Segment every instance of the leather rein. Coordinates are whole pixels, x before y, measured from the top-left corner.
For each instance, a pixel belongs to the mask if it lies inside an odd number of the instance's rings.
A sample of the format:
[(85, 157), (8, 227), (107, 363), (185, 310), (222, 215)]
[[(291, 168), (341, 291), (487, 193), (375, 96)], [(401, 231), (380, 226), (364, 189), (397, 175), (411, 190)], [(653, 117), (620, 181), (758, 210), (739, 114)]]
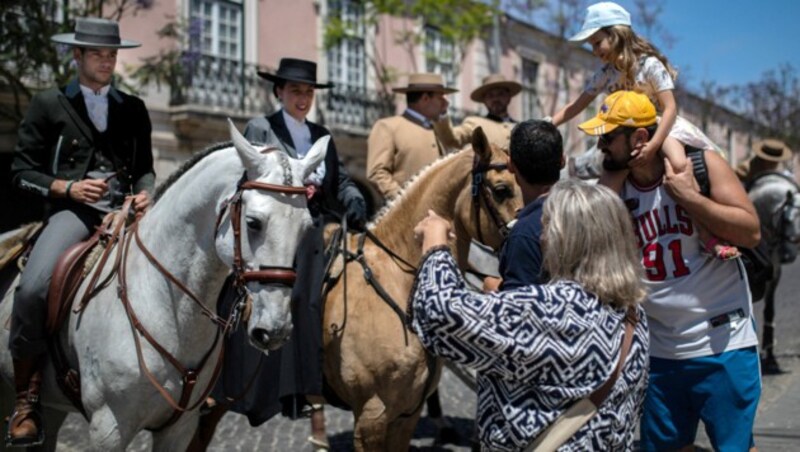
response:
[[(360, 264), (365, 279), (379, 297), (396, 313), (404, 327), (404, 335), (405, 345), (408, 346), (408, 332), (411, 328), (407, 313), (397, 303), (379, 282), (366, 260), (363, 248), (367, 238), (389, 255), (405, 273), (417, 272), (417, 268), (384, 244), (369, 229), (359, 234), (356, 252), (349, 251), (347, 247), (347, 220), (343, 219), (341, 228), (335, 232), (328, 250), (329, 260), (326, 267), (323, 294), (323, 300), (337, 278), (330, 278), (330, 269), (340, 253), (345, 259), (342, 271), (343, 285), (343, 323), (330, 325), (332, 335), (340, 334), (345, 328), (348, 316), (347, 289), (347, 264), (354, 261)], [(480, 200), (483, 199), (488, 214), (504, 239), (510, 231), (507, 224), (501, 221), (499, 212), (491, 199), (490, 189), (486, 181), (485, 173), (490, 170), (502, 171), (507, 169), (507, 164), (482, 164), (476, 154), (472, 170), (472, 197), (475, 214), (476, 229), (481, 243), (483, 239), (480, 226)], [(410, 417), (420, 410), (433, 383), (433, 376), (435, 372), (436, 358), (431, 353), (426, 351), (426, 363), (429, 372), (425, 385), (424, 396), (417, 407), (412, 412), (402, 414), (401, 417)]]
[[(187, 287), (162, 265), (144, 244), (139, 235), (137, 219), (130, 227), (130, 234), (123, 238), (124, 244), (120, 253), (124, 253), (119, 271), (118, 293), (132, 327), (138, 360), (143, 373), (173, 409), (172, 416), (162, 425), (151, 431), (159, 431), (175, 423), (183, 412), (194, 410), (204, 402), (211, 391), (220, 373), (223, 362), (225, 335), (237, 328), (243, 312), (249, 312), (250, 299), (245, 286), (247, 282), (255, 281), (265, 284), (279, 284), (292, 287), (296, 278), (295, 269), (283, 267), (263, 267), (255, 271), (247, 271), (241, 251), (241, 220), (242, 196), (245, 190), (258, 190), (291, 195), (307, 195), (307, 188), (282, 185), (278, 185), (246, 180), (246, 172), (238, 183), (235, 194), (223, 203), (215, 225), (215, 238), (226, 211), (230, 208), (230, 219), (234, 237), (233, 284), (240, 296), (228, 319), (223, 319), (210, 309)], [(133, 310), (127, 291), (127, 258), (133, 238), (137, 246), (157, 270), (192, 300), (199, 308), (217, 327), (213, 343), (195, 368), (188, 368), (156, 341), (141, 323)], [(183, 389), (180, 400), (176, 401), (150, 371), (145, 362), (139, 335), (143, 336), (158, 353), (168, 361), (181, 375)], [(192, 393), (198, 377), (221, 338), (223, 343), (220, 348), (216, 364), (208, 385), (193, 405), (189, 406)]]
[(482, 163), (476, 153), (473, 161), (472, 176), (472, 187), (471, 192), (475, 225), (479, 242), (484, 243), (483, 235), (480, 224), (481, 199), (489, 217), (500, 233), (503, 239), (507, 238), (510, 230), (507, 223), (502, 221), (500, 213), (492, 201), (491, 189), (488, 184), (485, 175), (489, 170), (503, 171), (508, 169), (508, 165), (503, 163)]

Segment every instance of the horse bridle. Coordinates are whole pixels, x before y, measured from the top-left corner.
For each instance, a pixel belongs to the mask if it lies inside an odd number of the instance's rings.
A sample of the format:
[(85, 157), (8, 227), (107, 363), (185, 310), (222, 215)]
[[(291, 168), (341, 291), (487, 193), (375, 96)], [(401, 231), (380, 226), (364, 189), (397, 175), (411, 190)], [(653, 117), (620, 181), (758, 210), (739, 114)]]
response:
[(309, 190), (305, 187), (298, 187), (286, 185), (279, 185), (247, 180), (246, 172), (237, 185), (237, 189), (233, 196), (224, 202), (216, 221), (215, 232), (216, 237), (221, 222), (228, 207), (230, 206), (230, 219), (234, 236), (234, 252), (232, 273), (234, 278), (234, 286), (239, 290), (243, 290), (245, 284), (252, 281), (256, 281), (265, 284), (280, 284), (292, 287), (296, 279), (296, 273), (294, 269), (289, 267), (265, 267), (261, 266), (259, 270), (246, 272), (241, 250), (241, 219), (242, 197), (245, 190), (260, 190), (293, 195), (301, 194), (306, 195)]
[(778, 224), (779, 240), (796, 244), (800, 238), (794, 239), (786, 235), (787, 224), (791, 223), (792, 220), (790, 214), (794, 210), (800, 208), (795, 201), (796, 194), (787, 189), (785, 201), (775, 209), (773, 213), (774, 217), (779, 215)]
[(480, 200), (482, 199), (487, 213), (494, 224), (497, 228), (503, 239), (507, 237), (510, 230), (507, 223), (502, 221), (500, 212), (492, 201), (491, 188), (488, 184), (485, 176), (487, 172), (491, 170), (502, 171), (508, 169), (508, 165), (504, 163), (482, 163), (477, 153), (473, 159), (471, 195), (475, 220), (475, 225), (479, 242), (485, 243), (480, 225)]
[[(416, 271), (416, 267), (395, 253), (368, 230), (359, 234), (357, 249), (354, 253), (347, 250), (347, 223), (345, 219), (341, 229), (337, 230), (326, 253), (331, 255), (325, 270), (326, 281), (333, 263), (341, 252), (344, 259), (343, 281), (344, 287), (344, 319), (341, 326), (337, 324), (331, 324), (331, 334), (338, 334), (343, 331), (347, 320), (347, 263), (354, 261), (361, 265), (365, 280), (374, 289), (376, 293), (398, 316), (402, 324), (406, 346), (408, 346), (408, 332), (410, 325), (407, 313), (403, 311), (375, 277), (364, 257), (364, 240), (369, 239), (389, 255), (398, 265), (402, 263), (409, 271)], [(480, 200), (483, 199), (487, 213), (504, 239), (508, 236), (509, 226), (501, 220), (500, 214), (491, 199), (491, 189), (486, 182), (485, 173), (491, 170), (502, 171), (507, 169), (507, 164), (495, 163), (483, 164), (477, 155), (473, 161), (471, 194), (476, 228), (479, 241), (483, 242), (483, 237), (480, 225)], [(436, 359), (430, 352), (426, 352), (426, 364), (428, 368), (428, 376), (423, 393), (427, 393), (432, 385)], [(410, 417), (420, 410), (425, 401), (424, 396), (416, 408), (408, 413), (401, 414), (401, 417)], [(327, 294), (330, 287), (329, 281), (324, 283), (323, 294)]]
[[(247, 180), (246, 172), (237, 184), (236, 192), (224, 202), (216, 221), (214, 238), (226, 211), (230, 206), (230, 218), (234, 236), (234, 259), (232, 271), (234, 276), (234, 286), (241, 296), (227, 319), (223, 319), (215, 312), (206, 307), (194, 293), (165, 268), (143, 244), (138, 233), (138, 220), (130, 227), (133, 233), (124, 239), (122, 262), (119, 273), (119, 294), (134, 332), (134, 340), (140, 365), (146, 377), (173, 409), (173, 414), (165, 423), (151, 431), (159, 431), (175, 423), (183, 412), (193, 410), (203, 403), (213, 388), (221, 370), (223, 360), (225, 335), (238, 325), (243, 306), (247, 301), (245, 283), (252, 281), (257, 281), (263, 284), (280, 284), (292, 287), (296, 279), (296, 273), (293, 268), (281, 267), (262, 267), (256, 271), (246, 271), (241, 251), (241, 218), (242, 196), (245, 190), (259, 190), (292, 195), (307, 195), (307, 188), (287, 185), (277, 185)], [(194, 369), (187, 368), (153, 338), (137, 318), (127, 295), (127, 256), (133, 235), (138, 247), (152, 264), (172, 283), (176, 286), (198, 305), (204, 315), (217, 325), (217, 331), (212, 345)], [(163, 385), (158, 382), (145, 363), (137, 330), (181, 375), (183, 388), (180, 401), (176, 402)], [(188, 406), (198, 377), (222, 335), (224, 344), (220, 347), (218, 359), (207, 388), (192, 406)]]
[[(787, 190), (785, 200), (771, 212), (773, 224), (777, 223), (777, 242), (799, 243), (800, 239), (793, 240), (785, 235), (786, 224), (791, 221), (790, 212), (800, 208), (795, 201), (795, 197), (799, 195), (791, 190)], [(770, 177), (778, 177), (788, 182), (800, 192), (800, 188), (794, 179), (779, 171), (771, 171), (764, 171), (758, 174), (750, 181), (746, 185), (746, 189), (749, 193), (760, 179)]]

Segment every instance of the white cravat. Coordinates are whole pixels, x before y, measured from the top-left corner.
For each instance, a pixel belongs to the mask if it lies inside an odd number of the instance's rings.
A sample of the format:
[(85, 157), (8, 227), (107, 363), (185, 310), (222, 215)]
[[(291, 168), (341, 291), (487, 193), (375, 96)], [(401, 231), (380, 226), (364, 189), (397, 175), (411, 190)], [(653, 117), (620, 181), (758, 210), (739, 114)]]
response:
[(104, 132), (107, 128), (108, 112), (108, 93), (110, 89), (110, 85), (105, 86), (96, 92), (84, 85), (80, 85), (89, 117), (96, 129), (100, 132)]
[(283, 114), (284, 120), (291, 136), (294, 146), (298, 158), (303, 158), (308, 152), (312, 145), (311, 140), (311, 132), (305, 120), (299, 121), (287, 113), (286, 110), (282, 110)]
[[(299, 121), (287, 113), (285, 109), (282, 112), (284, 120), (291, 137), (298, 158), (301, 159), (306, 156), (312, 146), (310, 129), (305, 120)], [(317, 186), (321, 186), (325, 175), (325, 162), (322, 160), (314, 173), (310, 174), (304, 183), (311, 183)]]

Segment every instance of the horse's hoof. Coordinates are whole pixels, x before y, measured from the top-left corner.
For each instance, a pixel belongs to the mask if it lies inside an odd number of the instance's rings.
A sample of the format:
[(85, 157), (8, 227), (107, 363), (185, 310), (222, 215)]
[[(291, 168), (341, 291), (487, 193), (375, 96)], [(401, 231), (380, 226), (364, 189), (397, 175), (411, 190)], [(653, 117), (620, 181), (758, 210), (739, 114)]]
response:
[(325, 452), (330, 450), (330, 445), (327, 440), (321, 440), (316, 438), (310, 435), (307, 440), (312, 445), (314, 452)]

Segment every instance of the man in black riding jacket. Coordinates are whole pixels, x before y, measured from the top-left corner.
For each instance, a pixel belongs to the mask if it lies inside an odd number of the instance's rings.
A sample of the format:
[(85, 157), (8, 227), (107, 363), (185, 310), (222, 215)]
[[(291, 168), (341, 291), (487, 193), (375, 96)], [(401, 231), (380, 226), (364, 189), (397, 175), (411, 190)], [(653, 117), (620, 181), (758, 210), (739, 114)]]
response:
[(45, 316), (48, 287), (57, 258), (70, 246), (88, 237), (104, 214), (119, 206), (126, 195), (132, 195), (134, 210), (142, 212), (147, 208), (155, 179), (151, 146), (151, 123), (144, 103), (138, 98), (119, 91), (112, 84), (118, 49), (138, 47), (139, 43), (120, 39), (118, 23), (100, 18), (76, 18), (75, 33), (53, 35), (52, 41), (72, 46), (78, 75), (64, 87), (50, 89), (34, 96), (26, 115), (19, 128), (18, 139), (11, 168), (12, 181), (15, 186), (42, 196), (49, 201), (49, 217), (29, 257), (14, 296), (9, 345), (13, 360), (16, 401), (5, 442), (9, 446), (27, 447), (41, 443), (44, 437), (38, 407), (38, 396), (41, 379), (38, 369), (46, 349)]

